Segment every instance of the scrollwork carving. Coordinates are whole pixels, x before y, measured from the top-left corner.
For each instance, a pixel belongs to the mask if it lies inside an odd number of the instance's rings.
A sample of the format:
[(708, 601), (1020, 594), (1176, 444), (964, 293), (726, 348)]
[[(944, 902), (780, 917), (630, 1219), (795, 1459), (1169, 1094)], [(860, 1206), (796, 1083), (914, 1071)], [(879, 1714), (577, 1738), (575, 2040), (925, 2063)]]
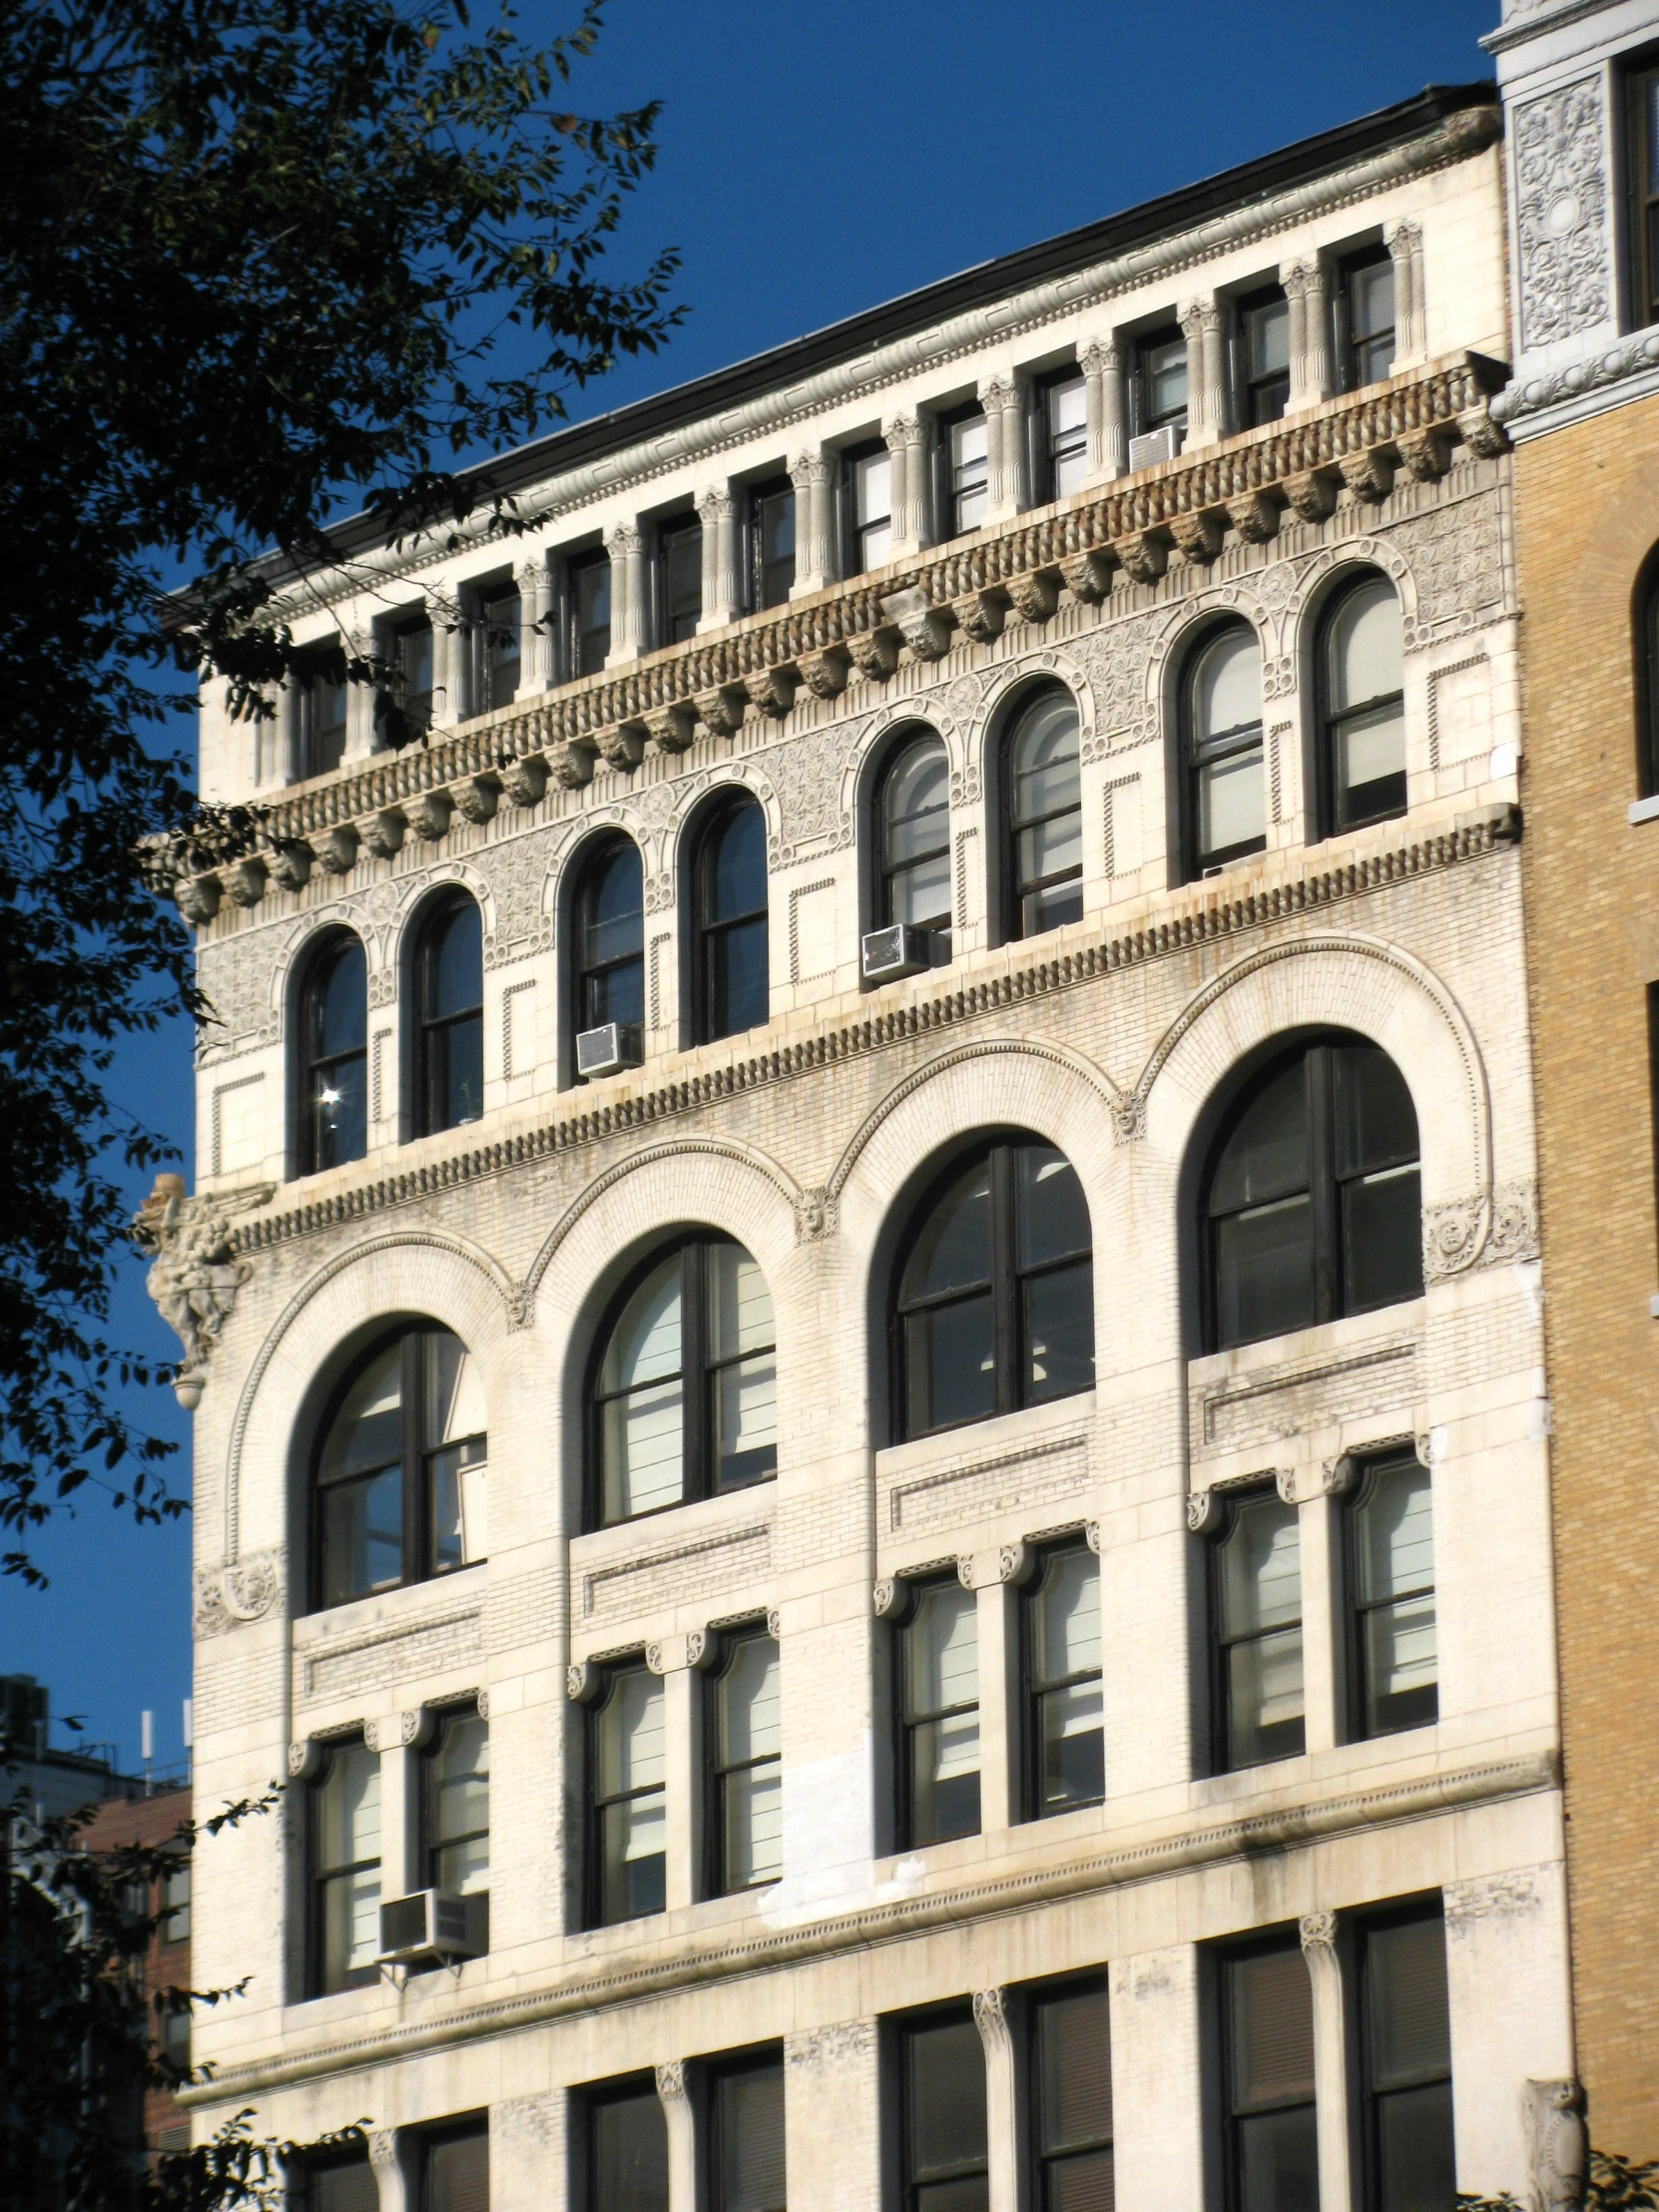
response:
[(193, 1622), (195, 1635), (202, 1640), (264, 1617), (279, 1606), (285, 1584), (285, 1550), (279, 1547), (211, 1568), (195, 1568), (193, 1575)]
[(1597, 77), (1585, 77), (1518, 106), (1512, 116), (1516, 188), (1516, 215), (1523, 346), (1528, 349), (1551, 344), (1610, 318), (1610, 282), (1601, 86)]

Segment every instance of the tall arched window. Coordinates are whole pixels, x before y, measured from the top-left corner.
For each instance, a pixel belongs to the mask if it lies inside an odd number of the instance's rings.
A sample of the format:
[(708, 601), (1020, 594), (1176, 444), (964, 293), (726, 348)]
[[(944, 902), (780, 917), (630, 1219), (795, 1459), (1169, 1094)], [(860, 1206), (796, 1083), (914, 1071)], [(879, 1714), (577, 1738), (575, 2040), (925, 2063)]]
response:
[(900, 747), (887, 766), (881, 781), (879, 803), (879, 876), (876, 925), (904, 923), (948, 940), (951, 927), (947, 757), (942, 742), (931, 732), (921, 732)]
[(1012, 722), (1003, 752), (1008, 805), (1005, 873), (1005, 906), (1009, 938), (1027, 938), (1078, 919), (1082, 916), (1082, 851), (1079, 719), (1074, 701), (1063, 690), (1041, 692)]
[(776, 1333), (770, 1294), (758, 1265), (744, 1248), (727, 1239), (702, 1235), (654, 1256), (628, 1286), (603, 1331), (591, 1387), (590, 1520), (608, 1525), (700, 1498), (741, 1489), (777, 1473)]
[(359, 1360), (343, 1382), (323, 1428), (314, 1466), (314, 1585), (317, 1603), (324, 1607), (470, 1565), (486, 1556), (485, 1497), (486, 1421), (477, 1366), (457, 1336), (429, 1324), (404, 1328)]
[(1406, 774), (1402, 701), (1402, 627), (1398, 598), (1386, 578), (1370, 571), (1344, 590), (1327, 609), (1320, 631), (1319, 665), (1323, 744), (1321, 774), (1325, 835), (1404, 814), (1406, 807)]
[(643, 868), (638, 846), (625, 836), (601, 844), (588, 858), (579, 883), (575, 904), (576, 986), (576, 1027), (580, 1032), (611, 1023), (641, 1025), (644, 1017), (643, 908)]
[(304, 980), (300, 1005), (301, 1173), (316, 1172), (362, 1158), (366, 1148), (366, 959), (361, 939), (344, 930), (331, 937), (314, 956)]
[(1266, 847), (1266, 793), (1263, 752), (1261, 654), (1257, 634), (1244, 622), (1232, 622), (1212, 632), (1192, 657), (1183, 686), (1182, 714), (1186, 793), (1188, 871), (1194, 878)]
[(707, 820), (696, 854), (694, 896), (693, 1005), (695, 1042), (708, 1042), (765, 1023), (770, 1013), (766, 822), (760, 805), (745, 795), (727, 804)]
[(1637, 798), (1647, 800), (1659, 794), (1659, 548), (1649, 555), (1638, 581), (1635, 600), (1637, 735)]
[(1202, 1206), (1207, 1265), (1207, 1333), (1210, 1350), (1221, 1350), (1416, 1297), (1422, 1292), (1417, 1121), (1410, 1094), (1396, 1066), (1380, 1048), (1348, 1033), (1337, 1032), (1295, 1046), (1247, 1081), (1228, 1110), (1204, 1180)]
[(416, 953), (418, 1010), (417, 1134), (427, 1135), (479, 1119), (483, 1109), (482, 931), (479, 908), (471, 896), (461, 893), (438, 904), (424, 924)]
[(900, 1254), (892, 1309), (896, 1439), (919, 1436), (1093, 1387), (1094, 1376), (1091, 1233), (1087, 1205), (1073, 1167), (1058, 1150), (1037, 1139), (1012, 1133), (957, 1157), (921, 1205)]

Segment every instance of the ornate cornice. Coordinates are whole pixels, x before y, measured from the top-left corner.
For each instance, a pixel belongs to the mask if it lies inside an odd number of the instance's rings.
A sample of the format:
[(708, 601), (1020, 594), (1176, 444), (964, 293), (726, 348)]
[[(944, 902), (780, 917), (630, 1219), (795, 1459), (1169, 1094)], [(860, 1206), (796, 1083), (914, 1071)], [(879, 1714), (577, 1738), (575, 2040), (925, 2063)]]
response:
[[(387, 816), (420, 821), (422, 836), (435, 835), (428, 803), (479, 783), (512, 805), (535, 805), (548, 777), (570, 789), (588, 782), (598, 756), (625, 770), (636, 766), (647, 748), (683, 757), (694, 715), (714, 737), (731, 739), (749, 714), (785, 714), (798, 683), (820, 698), (835, 695), (853, 664), (872, 682), (894, 674), (900, 638), (919, 657), (938, 658), (971, 609), (1051, 598), (1061, 582), (1091, 601), (1104, 597), (1116, 568), (1133, 581), (1161, 574), (1177, 541), (1213, 559), (1229, 529), (1257, 543), (1287, 505), (1302, 513), (1330, 514), (1340, 480), (1371, 498), (1426, 430), (1487, 456), (1505, 442), (1487, 412), (1488, 372), (1468, 355), (1392, 379), (1365, 395), (1325, 405), (1317, 415), (1237, 435), (1197, 457), (1184, 457), (828, 590), (788, 608), (643, 657), (616, 672), (564, 686), (398, 755), (386, 755), (273, 801), (262, 817), (262, 835), (287, 866), (307, 857), (348, 869), (370, 823), (383, 839)], [(266, 873), (225, 869), (182, 878), (180, 908), (194, 921), (211, 920), (226, 892), (245, 905), (264, 895)], [(342, 834), (350, 850), (329, 857)]]
[(1312, 913), (1510, 848), (1521, 833), (1517, 811), (1501, 807), (1449, 829), (1433, 830), (1381, 853), (1306, 873), (1262, 891), (1231, 898), (1194, 889), (1176, 902), (1167, 917), (1121, 934), (1100, 933), (1095, 941), (980, 982), (956, 985), (859, 1021), (829, 1026), (806, 1038), (405, 1171), (351, 1186), (310, 1202), (237, 1225), (230, 1242), (235, 1253), (245, 1255), (424, 1199), (430, 1195), (705, 1109), (739, 1093), (760, 1089), (988, 1016), (1033, 998), (1088, 985), (1101, 977)]
[(1659, 328), (1649, 328), (1620, 339), (1616, 344), (1592, 356), (1511, 385), (1491, 401), (1491, 419), (1506, 427), (1556, 406), (1569, 403), (1659, 368)]

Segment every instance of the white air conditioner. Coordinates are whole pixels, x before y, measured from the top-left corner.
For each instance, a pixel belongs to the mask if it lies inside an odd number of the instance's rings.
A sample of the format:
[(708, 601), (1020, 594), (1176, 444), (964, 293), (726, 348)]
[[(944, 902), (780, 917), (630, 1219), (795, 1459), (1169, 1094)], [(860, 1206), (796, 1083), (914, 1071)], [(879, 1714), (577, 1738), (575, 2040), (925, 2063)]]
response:
[(1171, 461), (1181, 453), (1187, 427), (1181, 423), (1169, 423), (1130, 439), (1128, 449), (1128, 464), (1130, 472)]
[(641, 1065), (643, 1060), (642, 1030), (638, 1024), (612, 1022), (578, 1033), (576, 1040), (577, 1073), (583, 1078), (592, 1079)]
[(379, 1908), (379, 1962), (383, 1964), (410, 1964), (426, 1959), (461, 1959), (480, 1955), (484, 1947), (481, 1937), (480, 1911), (486, 1900), (461, 1898), (427, 1890), (382, 1903)]
[(922, 971), (932, 964), (933, 939), (930, 932), (899, 922), (865, 933), (861, 940), (861, 969), (864, 980), (874, 983), (891, 981)]

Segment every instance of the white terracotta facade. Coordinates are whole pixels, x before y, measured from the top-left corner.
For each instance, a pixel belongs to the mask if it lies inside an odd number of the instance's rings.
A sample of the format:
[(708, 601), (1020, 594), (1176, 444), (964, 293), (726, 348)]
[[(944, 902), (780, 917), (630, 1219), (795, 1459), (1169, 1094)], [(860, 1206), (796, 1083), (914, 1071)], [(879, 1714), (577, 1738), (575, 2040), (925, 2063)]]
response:
[[(196, 1981), (249, 1987), (197, 2025), (199, 2132), (247, 2105), (284, 2138), (371, 2121), (382, 2212), (403, 2212), (410, 2130), (487, 2111), (493, 2206), (563, 2208), (588, 2088), (651, 2067), (669, 2112), (673, 2212), (696, 2212), (696, 2064), (765, 2041), (784, 2047), (791, 2212), (896, 2212), (885, 2022), (913, 2007), (1108, 1969), (1120, 2207), (1222, 2206), (1211, 1965), (1215, 1945), (1298, 1922), (1314, 1967), (1323, 2212), (1354, 2187), (1340, 1932), (1374, 1907), (1438, 1893), (1444, 1902), (1458, 2187), (1528, 2191), (1527, 2084), (1571, 2078), (1534, 1159), (1515, 806), (1520, 736), (1506, 454), (1463, 361), (1508, 352), (1503, 164), (1493, 109), (1474, 107), (1206, 215), (1204, 222), (573, 469), (537, 485), (528, 535), (399, 572), (364, 555), (302, 637), (512, 568), (533, 614), (547, 553), (627, 536), (674, 499), (702, 501), (718, 591), (720, 499), (773, 468), (796, 472), (799, 583), (790, 616), (837, 604), (833, 532), (814, 468), (865, 435), (1073, 358), (1092, 373), (1089, 483), (1045, 519), (1129, 488), (1112, 361), (1167, 309), (1196, 330), (1188, 452), (1145, 477), (1171, 486), (1355, 406), (1305, 339), (1286, 423), (1233, 430), (1219, 366), (1205, 399), (1205, 310), (1373, 239), (1396, 241), (1395, 429), (1163, 525), (1086, 572), (887, 612), (889, 675), (849, 652), (821, 697), (799, 651), (780, 690), (759, 652), (725, 733), (671, 693), (575, 746), (533, 721), (640, 661), (620, 618), (606, 675), (544, 694), (546, 656), (527, 650), (515, 705), (459, 724), (442, 701), (412, 766), (375, 755), (360, 707), (340, 769), (289, 791), (268, 725), (203, 716), (204, 795), (269, 801), (310, 864), (232, 882), (201, 930), (201, 980), (219, 1016), (199, 1055), (196, 1220), (216, 1223), (226, 1312), (198, 1367), (196, 1780), (200, 1810), (291, 1777), (281, 1810), (203, 1847), (196, 1875)], [(1380, 1043), (1403, 1074), (1418, 1116), (1426, 1267), (1420, 1299), (1207, 1356), (1197, 1331), (1195, 1169), (1232, 1072), (1277, 1036), (1324, 1026)], [(968, 1132), (1031, 1131), (1077, 1168), (1093, 1226), (1095, 1390), (911, 1442), (887, 1442), (886, 1315), (895, 1246), (927, 1174)], [(636, 1522), (583, 1532), (584, 1389), (602, 1312), (653, 1241), (698, 1224), (738, 1239), (761, 1266), (777, 1313), (778, 1479)], [(454, 1330), (477, 1361), (488, 1412), (489, 1559), (463, 1572), (310, 1611), (308, 1497), (319, 1410), (347, 1361), (398, 1315)], [(310, 1999), (303, 1994), (303, 1783), (321, 1744), (358, 1730), (380, 1757), (384, 1897), (415, 1885), (412, 1803), (421, 1714), (476, 1693), (491, 1732), (490, 1952), (459, 1967)], [(1409, 1438), (1432, 1473), (1440, 1718), (1373, 1741), (1344, 1740), (1337, 1522), (1348, 1455)], [(1265, 1767), (1210, 1771), (1204, 1613), (1206, 1495), (1270, 1477), (1300, 1515), (1308, 1750)], [(983, 1833), (911, 1853), (892, 1850), (888, 1585), (952, 1564), (977, 1598)], [(1079, 1529), (1099, 1554), (1106, 1801), (1043, 1822), (1016, 1821), (1015, 1609), (1032, 1544)], [(1404, 818), (1318, 841), (1311, 798), (1315, 634), (1329, 594), (1362, 565), (1390, 578), (1402, 606), (1408, 807)], [(784, 1879), (755, 1894), (698, 1896), (697, 1671), (728, 1624), (772, 1618), (783, 1658)], [(582, 1926), (583, 1667), (640, 1652), (667, 1685), (668, 1909), (619, 1927)], [(1181, 881), (1172, 761), (1185, 656), (1218, 609), (1242, 615), (1262, 641), (1267, 849), (1206, 881)], [(860, 987), (873, 776), (888, 731), (917, 721), (949, 752), (951, 963), (872, 992)], [(1083, 918), (1047, 935), (997, 942), (998, 746), (1035, 683), (1063, 685), (1082, 724)], [(730, 784), (761, 801), (769, 840), (770, 1023), (713, 1044), (685, 1043), (688, 842), (701, 805)], [(568, 883), (600, 828), (623, 830), (644, 854), (647, 1017), (644, 1066), (576, 1090), (569, 1084)], [(485, 1114), (469, 1127), (409, 1140), (410, 931), (431, 892), (467, 888), (483, 910)], [(362, 1161), (295, 1177), (294, 1000), (307, 942), (341, 923), (367, 947), (369, 1135)], [(1023, 2203), (1017, 2007), (982, 2001), (994, 2212)], [(1034, 526), (1017, 464), (1004, 458), (971, 551)], [(892, 593), (942, 556), (895, 501)], [(645, 671), (765, 630), (749, 615), (644, 658)], [(339, 823), (356, 830), (341, 873), (320, 857)], [(402, 823), (388, 858), (369, 835), (389, 812)]]

